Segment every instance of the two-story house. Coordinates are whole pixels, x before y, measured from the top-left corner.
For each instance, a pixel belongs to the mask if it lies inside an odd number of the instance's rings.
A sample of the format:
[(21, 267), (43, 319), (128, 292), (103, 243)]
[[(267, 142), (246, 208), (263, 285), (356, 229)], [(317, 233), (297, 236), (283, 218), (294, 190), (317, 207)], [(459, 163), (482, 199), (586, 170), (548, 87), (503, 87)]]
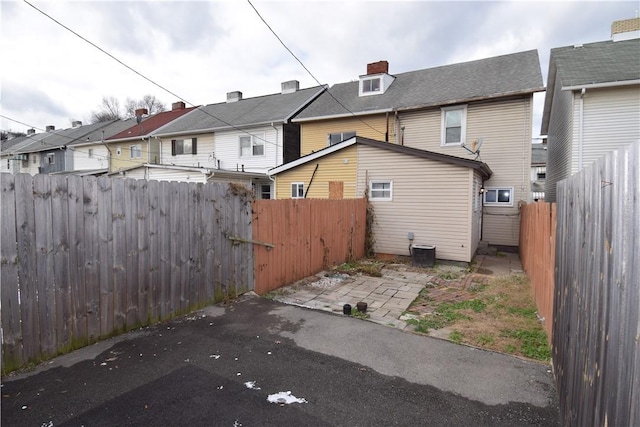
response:
[(545, 201), (545, 195), (546, 166), (547, 162), (547, 147), (546, 142), (542, 143), (532, 144), (531, 150), (531, 172), (530, 179), (531, 183), (532, 199), (534, 201)]
[(545, 200), (556, 202), (556, 183), (581, 170), (609, 152), (623, 147), (640, 139), (640, 17), (612, 23), (612, 40), (551, 49), (541, 133), (548, 137), (548, 157)]
[(83, 126), (91, 130), (85, 135), (68, 143), (67, 150), (72, 154), (73, 162), (73, 172), (81, 175), (90, 174), (100, 174), (108, 172), (112, 154), (105, 140), (131, 127), (136, 124), (136, 119), (114, 120), (102, 123), (102, 126), (95, 126), (95, 128), (90, 128), (94, 125)]
[(269, 168), (300, 157), (300, 133), (298, 124), (292, 123), (292, 119), (324, 91), (326, 87), (320, 86), (300, 89), (298, 81), (282, 82), (280, 93), (243, 99), (241, 91), (228, 92), (226, 102), (203, 106), (183, 116), (153, 133), (153, 139), (159, 142), (160, 165), (171, 165), (175, 177), (176, 168), (198, 168), (206, 171), (206, 181), (228, 181), (241, 182), (254, 190), (257, 198), (272, 198), (272, 181), (265, 175)]
[(171, 110), (147, 116), (147, 109), (136, 110), (136, 122), (130, 127), (104, 140), (110, 154), (109, 174), (113, 176), (127, 177), (139, 179), (151, 179), (148, 173), (155, 168), (161, 169), (161, 143), (159, 139), (153, 137), (153, 133), (180, 117), (194, 110), (196, 107), (186, 107), (184, 102), (179, 101), (172, 104)]
[[(406, 255), (410, 242), (436, 244), (445, 250), (437, 252), (439, 258), (470, 261), (480, 239), (496, 246), (517, 247), (519, 242), (519, 201), (530, 201), (529, 170), (530, 166), (533, 93), (544, 90), (537, 51), (529, 51), (474, 61), (391, 75), (386, 61), (369, 64), (366, 73), (355, 81), (334, 85), (292, 121), (301, 125), (301, 152), (306, 156), (290, 165), (283, 165), (270, 171), (276, 182), (276, 197), (359, 197), (368, 194), (377, 218), (375, 252)], [(372, 139), (413, 149), (396, 155), (364, 141)], [(452, 158), (468, 160), (468, 163), (452, 162)], [(417, 163), (417, 158), (428, 158), (429, 162)]]

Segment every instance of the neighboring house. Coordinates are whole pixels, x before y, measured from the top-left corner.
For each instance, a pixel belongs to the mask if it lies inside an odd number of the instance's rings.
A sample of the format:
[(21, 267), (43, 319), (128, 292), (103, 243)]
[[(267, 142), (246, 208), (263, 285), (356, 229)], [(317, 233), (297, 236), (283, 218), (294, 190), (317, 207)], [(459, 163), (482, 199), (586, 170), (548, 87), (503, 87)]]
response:
[(491, 169), (484, 163), (474, 160), (427, 151), (356, 136), (270, 170), (270, 175), (276, 178), (277, 194), (297, 198), (351, 198), (368, 196), (374, 212), (374, 251), (379, 254), (410, 255), (409, 248), (410, 243), (435, 245), (437, 258), (467, 262), (471, 262), (479, 243), (482, 218), (482, 183), (491, 178)]
[(576, 173), (611, 151), (625, 146), (640, 139), (640, 37), (640, 18), (614, 22), (612, 26), (612, 40), (551, 49), (546, 95), (541, 130), (548, 140), (548, 156), (545, 201), (556, 202), (556, 183)]
[[(228, 181), (241, 182), (253, 188), (257, 198), (272, 198), (272, 183), (266, 175), (268, 169), (300, 157), (300, 144), (299, 125), (291, 123), (291, 119), (321, 94), (326, 89), (322, 86), (300, 89), (298, 80), (281, 83), (281, 93), (243, 99), (241, 91), (228, 92), (226, 102), (202, 106), (153, 133), (153, 139), (159, 141), (160, 163), (164, 169), (155, 171), (156, 175), (163, 173), (168, 176), (171, 172), (170, 166), (175, 166), (174, 171), (179, 171), (178, 167), (183, 168), (182, 176), (187, 175), (191, 178), (200, 170), (202, 179), (213, 181)], [(172, 179), (180, 179), (176, 174)]]
[(530, 179), (531, 183), (532, 201), (545, 201), (545, 184), (546, 174), (547, 152), (547, 147), (546, 142), (541, 144), (532, 144), (531, 161), (531, 172)]
[[(483, 183), (482, 239), (492, 245), (516, 247), (519, 243), (519, 206), (521, 201), (528, 202), (531, 198), (529, 177), (533, 102), (533, 94), (544, 90), (537, 51), (533, 50), (491, 58), (391, 75), (386, 60), (367, 65), (367, 74), (354, 81), (333, 86), (292, 121), (301, 125), (301, 150), (303, 155), (311, 153), (356, 135), (465, 159), (478, 159), (489, 165), (494, 174)], [(284, 189), (278, 184), (277, 198), (291, 197), (290, 190)], [(446, 179), (443, 175), (444, 184), (438, 183), (442, 198), (447, 198)], [(354, 182), (344, 182), (345, 196), (348, 188), (354, 186)], [(308, 186), (310, 177), (306, 177), (304, 184)], [(425, 224), (429, 224), (429, 216), (424, 217)]]
[(152, 137), (152, 133), (160, 129), (181, 116), (193, 111), (195, 107), (186, 108), (184, 102), (179, 101), (172, 104), (172, 110), (145, 117), (147, 109), (136, 110), (137, 122), (130, 127), (104, 140), (111, 154), (109, 168), (109, 172), (118, 176), (126, 176), (127, 171), (134, 170), (149, 164), (160, 164), (160, 139)]
[(64, 143), (61, 144), (59, 136), (68, 132), (71, 130), (55, 130), (55, 126), (47, 126), (45, 132), (36, 134), (34, 129), (30, 129), (26, 137), (17, 138), (11, 141), (12, 143), (10, 147), (3, 147), (2, 157), (3, 171), (6, 166), (11, 173), (27, 173), (33, 175), (40, 173), (48, 173), (52, 171), (63, 170), (67, 161), (67, 154), (64, 150)]
[(100, 174), (108, 172), (111, 155), (107, 145), (104, 141), (108, 138), (121, 132), (136, 124), (136, 119), (128, 119), (124, 120), (112, 120), (107, 122), (103, 122), (100, 127), (97, 123), (94, 125), (82, 126), (90, 131), (82, 137), (68, 143), (67, 150), (72, 153), (73, 161), (73, 173), (82, 175), (87, 174)]
[[(76, 144), (86, 142), (95, 134), (104, 130), (110, 123), (99, 123), (83, 126), (80, 121), (74, 121), (71, 128), (55, 130), (53, 126), (47, 126), (47, 131), (37, 135), (34, 130), (29, 130), (27, 137), (17, 138), (12, 142), (11, 146), (3, 147), (3, 157), (8, 157), (13, 164), (12, 173), (48, 174), (71, 173), (79, 168), (75, 161), (77, 156), (74, 148)], [(103, 165), (94, 169), (95, 174), (107, 173), (108, 156), (104, 155), (99, 162)], [(11, 165), (8, 161), (5, 165)], [(84, 172), (89, 168), (83, 168)]]

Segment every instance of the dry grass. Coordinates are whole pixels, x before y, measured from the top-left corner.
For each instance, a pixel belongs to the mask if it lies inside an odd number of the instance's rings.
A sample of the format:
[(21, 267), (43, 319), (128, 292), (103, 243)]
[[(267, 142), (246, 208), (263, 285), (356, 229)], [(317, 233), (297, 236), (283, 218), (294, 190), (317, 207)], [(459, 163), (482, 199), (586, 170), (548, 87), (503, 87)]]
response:
[[(414, 325), (416, 331), (462, 343), (502, 352), (539, 360), (549, 360), (550, 354), (545, 333), (537, 318), (535, 305), (531, 296), (529, 280), (525, 275), (513, 275), (493, 278), (484, 286), (469, 294), (469, 299), (451, 303), (443, 303), (436, 300), (430, 300), (428, 288), (413, 304), (422, 307), (422, 314), (416, 319), (408, 322)], [(428, 309), (424, 310), (425, 302)]]

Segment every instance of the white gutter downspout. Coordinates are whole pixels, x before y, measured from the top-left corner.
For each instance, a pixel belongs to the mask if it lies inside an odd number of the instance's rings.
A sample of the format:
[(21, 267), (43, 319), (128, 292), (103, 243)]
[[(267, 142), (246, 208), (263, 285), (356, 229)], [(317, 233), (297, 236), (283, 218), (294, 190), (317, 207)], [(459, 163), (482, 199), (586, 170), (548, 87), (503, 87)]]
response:
[(586, 88), (582, 87), (580, 96), (579, 113), (579, 126), (578, 145), (579, 143), (578, 152), (578, 170), (583, 170), (583, 138), (584, 116), (584, 97), (586, 92)]

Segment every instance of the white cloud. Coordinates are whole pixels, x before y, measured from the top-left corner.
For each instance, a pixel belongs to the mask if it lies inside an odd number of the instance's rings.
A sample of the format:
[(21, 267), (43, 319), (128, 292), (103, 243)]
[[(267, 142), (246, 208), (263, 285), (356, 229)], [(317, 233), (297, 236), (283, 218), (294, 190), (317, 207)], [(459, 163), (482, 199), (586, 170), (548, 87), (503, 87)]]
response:
[[(367, 63), (384, 59), (390, 61), (390, 73), (397, 73), (532, 49), (539, 51), (543, 76), (546, 80), (549, 49), (553, 47), (608, 39), (611, 21), (635, 16), (636, 2), (404, 2), (326, 1), (322, 2), (254, 1), (254, 5), (282, 39), (322, 83), (332, 84), (352, 80), (365, 72)], [(279, 43), (248, 4), (242, 1), (73, 2), (35, 2), (37, 7), (101, 47), (141, 73), (194, 104), (224, 102), (228, 91), (239, 90), (247, 97), (279, 92), (281, 82), (297, 78), (305, 88), (317, 84)], [(1, 99), (2, 114), (41, 128), (49, 124), (67, 128), (71, 118), (86, 120), (104, 96), (139, 98), (151, 93), (169, 105), (175, 98), (142, 78), (42, 15), (25, 3), (2, 1), (0, 24), (0, 48), (3, 54)], [(25, 131), (26, 127), (1, 119), (0, 128)], [(541, 102), (537, 102), (536, 121), (541, 113)]]

